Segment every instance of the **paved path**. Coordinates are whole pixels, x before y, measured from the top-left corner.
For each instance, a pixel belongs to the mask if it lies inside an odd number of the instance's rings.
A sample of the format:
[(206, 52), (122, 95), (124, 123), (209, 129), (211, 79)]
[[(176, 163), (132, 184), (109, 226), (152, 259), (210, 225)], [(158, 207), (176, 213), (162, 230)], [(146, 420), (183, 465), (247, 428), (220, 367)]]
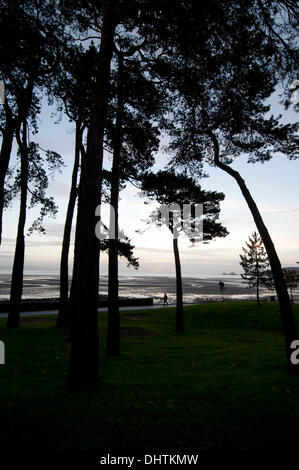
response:
[[(162, 308), (175, 307), (175, 304), (165, 305), (161, 304), (157, 304), (159, 305), (137, 306), (125, 306), (118, 308), (122, 311), (140, 310), (144, 310)], [(21, 318), (24, 317), (32, 316), (49, 315), (56, 315), (58, 314), (58, 310), (45, 310), (41, 311), (31, 311), (21, 312)], [(8, 313), (0, 313), (0, 318), (7, 317)], [(108, 310), (107, 306), (103, 308), (99, 308), (98, 311), (108, 311)]]

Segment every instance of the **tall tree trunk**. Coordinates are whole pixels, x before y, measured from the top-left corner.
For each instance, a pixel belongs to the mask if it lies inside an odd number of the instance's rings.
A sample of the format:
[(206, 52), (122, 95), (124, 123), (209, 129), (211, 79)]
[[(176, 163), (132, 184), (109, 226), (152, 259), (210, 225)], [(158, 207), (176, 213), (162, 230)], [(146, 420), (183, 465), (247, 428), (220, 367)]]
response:
[(2, 143), (0, 155), (0, 246), (2, 241), (2, 225), (4, 205), (4, 187), (5, 179), (9, 165), (10, 158), (15, 128), (15, 122), (12, 118), (10, 109), (7, 104), (3, 106), (5, 106), (6, 110), (6, 124), (2, 136)]
[(91, 114), (91, 119), (87, 136), (87, 149), (81, 169), (81, 174), (79, 190), (75, 246), (74, 292), (73, 297), (71, 321), (70, 325), (71, 349), (68, 381), (70, 385), (83, 385), (97, 380), (99, 363), (98, 326), (98, 298), (99, 276), (99, 242), (96, 237), (95, 232), (96, 219), (95, 212), (100, 200), (104, 129), (108, 102), (110, 78), (110, 68), (113, 50), (113, 42), (116, 23), (116, 0), (107, 0), (104, 8), (100, 48), (97, 57), (97, 74), (94, 107)]
[(181, 266), (178, 245), (178, 240), (174, 236), (173, 241), (173, 246), (175, 262), (176, 276), (176, 331), (184, 331), (184, 326), (183, 303), (182, 280), (181, 270)]
[(27, 120), (32, 102), (33, 92), (35, 77), (35, 73), (34, 70), (28, 79), (27, 88), (24, 90), (22, 102), (18, 104), (18, 116), (14, 118), (12, 112), (7, 102), (4, 104), (4, 108), (6, 117), (6, 125), (3, 135), (3, 137), (0, 158), (0, 246), (2, 241), (3, 214), (4, 204), (4, 187), (5, 179), (9, 165), (14, 133), (19, 126)]
[(60, 265), (60, 294), (59, 309), (56, 327), (67, 327), (69, 323), (68, 295), (69, 291), (68, 281), (69, 283), (68, 274), (68, 263), (70, 243), (72, 224), (77, 194), (77, 181), (80, 162), (80, 142), (82, 137), (81, 126), (80, 122), (76, 122), (75, 150), (75, 154), (69, 198), (64, 229)]
[(9, 311), (7, 321), (7, 326), (12, 327), (19, 327), (21, 302), (23, 287), (23, 276), (25, 247), (25, 240), (24, 231), (26, 219), (28, 174), (28, 157), (27, 134), (27, 128), (26, 121), (23, 122), (22, 137), (22, 141), (19, 137), (19, 143), (21, 159), (21, 193), (19, 217), (15, 250), (11, 283), (10, 300)]
[(292, 342), (298, 338), (297, 331), (286, 283), (279, 258), (272, 240), (265, 224), (254, 200), (251, 195), (249, 190), (240, 174), (229, 166), (223, 163), (219, 159), (219, 145), (216, 137), (212, 132), (208, 133), (212, 140), (214, 145), (214, 161), (217, 167), (218, 167), (230, 175), (236, 180), (247, 203), (252, 215), (267, 252), (273, 276), (275, 288), (278, 296), (281, 319), (282, 319), (288, 370), (293, 373), (299, 374), (299, 364), (295, 365), (291, 363), (291, 356), (293, 351), (291, 347)]
[(108, 276), (108, 327), (106, 351), (108, 355), (116, 355), (120, 354), (120, 326), (119, 303), (118, 268), (118, 240), (119, 236), (118, 223), (119, 195), (120, 176), (119, 178), (121, 159), (123, 112), (124, 104), (123, 81), (124, 70), (123, 69), (123, 59), (120, 54), (118, 61), (118, 96), (116, 122), (115, 126), (114, 145), (111, 181), (111, 211), (114, 210), (114, 214), (110, 213), (110, 227), (113, 215), (114, 217), (114, 225), (115, 229), (114, 238), (109, 238), (109, 253)]

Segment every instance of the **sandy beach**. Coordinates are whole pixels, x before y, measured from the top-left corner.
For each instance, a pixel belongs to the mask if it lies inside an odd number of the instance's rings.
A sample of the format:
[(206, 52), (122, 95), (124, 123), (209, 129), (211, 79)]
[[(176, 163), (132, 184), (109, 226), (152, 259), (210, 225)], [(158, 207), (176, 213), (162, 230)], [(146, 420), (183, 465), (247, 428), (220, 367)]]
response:
[[(199, 303), (205, 301), (222, 300), (222, 296), (219, 289), (219, 279), (225, 283), (224, 298), (228, 300), (243, 300), (255, 298), (255, 289), (248, 289), (239, 275), (233, 276), (226, 275), (217, 277), (185, 277), (183, 280), (183, 287), (184, 303)], [(174, 303), (176, 288), (174, 276), (143, 276), (139, 275), (133, 276), (129, 276), (121, 275), (119, 283), (119, 295), (122, 297), (152, 297), (155, 305), (161, 303), (164, 293), (167, 294), (169, 303)], [(59, 277), (55, 275), (51, 276), (33, 275), (25, 275), (24, 280), (23, 299), (50, 299), (59, 297)], [(0, 300), (8, 300), (10, 289), (10, 276), (6, 275), (0, 275)], [(99, 295), (107, 295), (108, 280), (107, 276), (102, 276), (100, 281), (99, 290)], [(261, 288), (261, 298), (267, 300), (276, 293)], [(295, 302), (299, 302), (299, 295), (298, 290), (295, 290), (294, 295)]]

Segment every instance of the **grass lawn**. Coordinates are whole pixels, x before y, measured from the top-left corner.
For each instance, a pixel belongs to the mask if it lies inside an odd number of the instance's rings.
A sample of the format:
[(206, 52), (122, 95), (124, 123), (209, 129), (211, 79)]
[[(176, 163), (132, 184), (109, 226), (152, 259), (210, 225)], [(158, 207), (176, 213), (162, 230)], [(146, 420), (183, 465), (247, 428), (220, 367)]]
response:
[[(122, 354), (118, 357), (105, 357), (106, 312), (99, 315), (100, 337), (100, 379), (98, 384), (87, 390), (71, 391), (65, 386), (68, 366), (70, 344), (66, 332), (54, 328), (55, 316), (48, 316), (49, 321), (25, 321), (17, 330), (4, 328), (5, 320), (0, 318), (0, 338), (6, 346), (6, 364), (0, 366), (0, 449), (91, 450), (107, 451), (160, 451), (191, 452), (224, 450), (266, 450), (270, 448), (298, 448), (299, 396), (299, 377), (287, 375), (284, 346), (277, 303), (264, 303), (258, 308), (254, 302), (224, 302), (185, 307), (185, 332), (180, 334), (174, 331), (175, 309), (140, 310), (141, 317), (136, 317), (137, 311), (121, 312), (122, 328), (141, 328), (150, 334), (139, 336), (127, 335), (121, 339)], [(296, 321), (299, 326), (299, 305), (295, 305)]]

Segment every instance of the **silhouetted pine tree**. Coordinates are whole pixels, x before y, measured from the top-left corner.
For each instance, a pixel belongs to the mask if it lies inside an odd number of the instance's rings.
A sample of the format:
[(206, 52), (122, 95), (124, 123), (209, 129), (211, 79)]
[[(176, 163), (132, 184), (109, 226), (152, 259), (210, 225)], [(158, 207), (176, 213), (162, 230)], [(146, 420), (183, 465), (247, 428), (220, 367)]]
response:
[(261, 237), (254, 231), (252, 235), (249, 239), (249, 242), (246, 242), (246, 247), (242, 248), (243, 252), (240, 256), (241, 260), (240, 264), (244, 270), (244, 274), (241, 274), (242, 278), (247, 282), (248, 288), (255, 287), (256, 289), (256, 296), (257, 304), (260, 305), (260, 287), (273, 288), (273, 278), (267, 254), (264, 247)]
[[(183, 299), (182, 278), (178, 239), (180, 233), (187, 235), (193, 244), (200, 240), (206, 242), (218, 237), (224, 237), (228, 235), (228, 231), (221, 223), (217, 222), (220, 211), (220, 203), (225, 197), (223, 193), (203, 190), (196, 180), (183, 174), (177, 174), (173, 171), (159, 171), (157, 174), (149, 173), (143, 178), (142, 185), (142, 190), (144, 195), (164, 206), (161, 210), (161, 216), (157, 219), (157, 211), (153, 211), (146, 223), (158, 223), (159, 226), (166, 225), (173, 235), (173, 249), (175, 262), (176, 278), (176, 331), (184, 331)], [(192, 208), (196, 204), (203, 204), (203, 214), (197, 214)], [(203, 225), (203, 233), (197, 233), (196, 227), (201, 218)], [(190, 211), (183, 210), (184, 205), (190, 205)], [(169, 207), (169, 215), (164, 212), (165, 206)]]
[[(35, 230), (41, 233), (45, 232), (43, 225), (43, 220), (46, 215), (50, 215), (55, 216), (57, 209), (53, 197), (47, 197), (46, 192), (48, 185), (48, 177), (47, 172), (52, 173), (63, 164), (60, 155), (52, 151), (45, 151), (46, 155), (45, 159), (41, 158), (39, 145), (33, 142), (28, 142), (27, 129), (27, 123), (25, 119), (22, 128), (16, 131), (16, 135), (19, 147), (18, 155), (20, 162), (20, 168), (17, 169), (15, 178), (12, 184), (7, 187), (5, 204), (8, 205), (13, 198), (20, 192), (20, 207), (12, 275), (11, 280), (10, 303), (7, 321), (7, 326), (14, 327), (19, 327), (21, 302), (23, 286), (23, 275), (25, 251), (25, 228), (27, 212), (28, 192), (30, 196), (29, 209), (41, 204), (40, 215), (34, 221), (28, 231), (29, 236)], [(48, 172), (45, 170), (45, 160), (46, 160)]]
[[(280, 117), (266, 116), (270, 108), (265, 102), (275, 90), (278, 83), (283, 84), (287, 90), (288, 85), (296, 76), (296, 72), (298, 52), (296, 40), (296, 27), (298, 27), (298, 6), (296, 2), (276, 2), (253, 1), (245, 3), (235, 2), (213, 2), (210, 22), (216, 35), (208, 37), (202, 36), (202, 41), (188, 41), (188, 34), (177, 47), (176, 52), (180, 51), (181, 61), (170, 60), (159, 67), (167, 81), (172, 83), (172, 87), (179, 97), (176, 101), (177, 105), (172, 107), (169, 128), (173, 136), (172, 149), (176, 151), (175, 163), (191, 173), (202, 168), (203, 162), (209, 162), (212, 166), (216, 166), (231, 176), (237, 182), (249, 208), (268, 255), (278, 299), (284, 334), (288, 370), (299, 375), (299, 365), (294, 365), (290, 360), (292, 352), (290, 345), (298, 337), (296, 325), (288, 292), (280, 261), (272, 239), (253, 196), (241, 174), (230, 166), (234, 159), (242, 154), (247, 154), (249, 163), (266, 162), (279, 152), (291, 159), (298, 158), (298, 145), (297, 124), (281, 124)], [(194, 30), (193, 37), (200, 36), (202, 15), (193, 13), (188, 20), (188, 32)], [(287, 11), (287, 19), (283, 24), (277, 19), (283, 11)], [(219, 14), (223, 19), (222, 28), (218, 29), (217, 20)]]
[(57, 0), (49, 0), (45, 2), (37, 2), (33, 0), (25, 0), (21, 2), (16, 0), (3, 0), (0, 5), (0, 11), (1, 25), (0, 29), (1, 59), (0, 79), (5, 83), (5, 105), (0, 107), (0, 131), (2, 135), (2, 143), (0, 153), (0, 245), (2, 236), (2, 220), (5, 203), (5, 194), (4, 187), (9, 165), (14, 136), (17, 137), (18, 129), (23, 126), (25, 121), (29, 123), (33, 116), (40, 111), (41, 91), (47, 87), (52, 79), (52, 74), (57, 71), (57, 67), (59, 63), (61, 50), (66, 40), (65, 25), (59, 13), (59, 6)]

